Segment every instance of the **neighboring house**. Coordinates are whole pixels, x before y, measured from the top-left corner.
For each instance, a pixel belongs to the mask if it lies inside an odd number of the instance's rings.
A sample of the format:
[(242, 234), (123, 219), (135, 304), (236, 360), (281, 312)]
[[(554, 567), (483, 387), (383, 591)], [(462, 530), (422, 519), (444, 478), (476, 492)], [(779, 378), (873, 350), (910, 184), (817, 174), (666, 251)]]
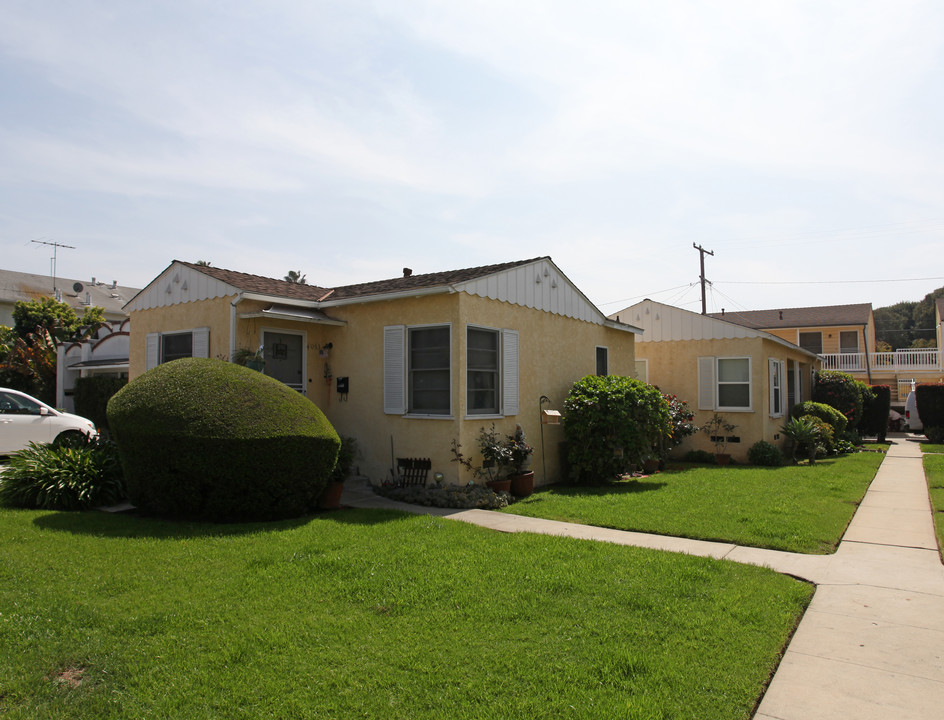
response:
[[(695, 424), (701, 426), (717, 412), (737, 427), (730, 435), (727, 451), (737, 460), (746, 460), (748, 450), (756, 441), (763, 440), (782, 446), (781, 427), (786, 421), (793, 404), (810, 399), (812, 372), (821, 366), (817, 355), (773, 334), (645, 299), (609, 317), (642, 328), (643, 335), (635, 340), (636, 376), (687, 402), (695, 415)], [(693, 449), (714, 450), (707, 435), (697, 433), (684, 441), (677, 453)]]
[(549, 399), (542, 409), (560, 409), (574, 381), (593, 373), (631, 374), (634, 367), (634, 341), (639, 328), (607, 319), (567, 278), (548, 257), (418, 276), (405, 268), (401, 278), (334, 288), (298, 284), (176, 260), (125, 306), (131, 316), (130, 375), (132, 379), (161, 362), (188, 356), (232, 359), (239, 350), (263, 350), (266, 373), (305, 394), (324, 411), (340, 434), (356, 437), (362, 454), (357, 462), (362, 472), (376, 481), (389, 476), (395, 457), (424, 457), (452, 483), (469, 479), (452, 461), (451, 442), (457, 439), (466, 455), (476, 457), (478, 430), (495, 424), (500, 432), (511, 435), (519, 422), (535, 450), (532, 466), (539, 484), (559, 478), (559, 444), (563, 439), (561, 426), (541, 427), (542, 395)]
[(51, 297), (72, 307), (80, 318), (87, 307), (102, 307), (107, 321), (122, 321), (128, 316), (123, 306), (140, 291), (136, 288), (119, 286), (116, 281), (108, 284), (96, 280), (86, 281), (58, 278), (53, 282), (53, 277), (5, 270), (0, 270), (0, 325), (13, 326), (12, 312), (17, 301), (27, 302), (47, 297)]
[(69, 412), (75, 412), (73, 397), (76, 378), (95, 375), (127, 378), (129, 367), (129, 335), (130, 320), (126, 318), (122, 321), (111, 322), (97, 330), (95, 334), (86, 340), (61, 343), (57, 350), (57, 390), (56, 407)]
[(824, 370), (843, 370), (866, 384), (891, 386), (892, 403), (903, 403), (913, 382), (938, 382), (944, 375), (939, 340), (937, 348), (910, 349), (876, 353), (875, 324), (871, 303), (858, 304), (714, 313), (709, 316), (747, 327), (762, 330), (787, 340), (821, 356)]

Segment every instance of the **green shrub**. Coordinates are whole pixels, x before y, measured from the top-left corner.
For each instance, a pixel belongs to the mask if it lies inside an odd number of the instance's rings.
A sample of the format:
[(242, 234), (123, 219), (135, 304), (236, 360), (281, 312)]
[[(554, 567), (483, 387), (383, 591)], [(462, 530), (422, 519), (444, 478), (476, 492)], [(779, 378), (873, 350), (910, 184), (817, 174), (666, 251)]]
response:
[(816, 416), (810, 415), (804, 415), (799, 419), (809, 422), (818, 429), (818, 438), (816, 442), (817, 452), (817, 456), (824, 455), (833, 452), (834, 448), (835, 436), (832, 426), (827, 422)]
[(716, 459), (713, 453), (703, 450), (691, 450), (685, 453), (684, 457), (684, 461), (703, 464), (716, 464)]
[(317, 500), (335, 466), (341, 439), (319, 409), (308, 399), (277, 380), (241, 366), (212, 359), (187, 358), (160, 365), (129, 383), (108, 403), (108, 419), (119, 448), (130, 498), (137, 507), (157, 514), (215, 521), (265, 520), (299, 516), (317, 508)]
[(108, 428), (107, 413), (107, 404), (110, 398), (119, 390), (127, 384), (128, 379), (97, 375), (92, 376), (76, 378), (73, 398), (74, 400), (75, 413), (92, 421), (98, 429)]
[(760, 440), (753, 444), (748, 451), (748, 460), (753, 465), (767, 467), (778, 467), (783, 464), (783, 456), (779, 448), (764, 440)]
[(847, 418), (835, 408), (825, 403), (807, 401), (794, 406), (791, 414), (795, 417), (801, 417), (806, 415), (816, 417), (830, 425), (835, 436), (845, 432), (848, 425)]
[(872, 385), (868, 395), (863, 395), (863, 410), (862, 419), (858, 426), (858, 431), (861, 435), (870, 436), (875, 436), (879, 442), (884, 442), (888, 426), (890, 406), (890, 387), (885, 385)]
[(343, 482), (350, 476), (354, 461), (359, 453), (358, 445), (356, 438), (348, 436), (340, 436), (340, 446), (335, 467), (330, 476), (329, 481), (333, 483)]
[(797, 453), (802, 451), (806, 453), (811, 465), (815, 464), (817, 444), (820, 434), (819, 426), (812, 422), (817, 418), (807, 419), (811, 416), (792, 417), (782, 426), (781, 431), (790, 443), (791, 453), (791, 459), (794, 465), (797, 461)]
[(944, 444), (944, 427), (925, 427), (925, 434), (930, 443), (937, 444)]
[(12, 454), (7, 468), (0, 476), (0, 503), (12, 507), (53, 510), (82, 510), (105, 505), (114, 505), (126, 497), (117, 447), (113, 442), (83, 439), (56, 444), (30, 444), (27, 448)]
[(918, 384), (915, 389), (915, 398), (918, 414), (924, 427), (944, 427), (944, 385)]
[(575, 383), (564, 404), (564, 429), (569, 451), (569, 464), (574, 481), (589, 483), (611, 480), (630, 469), (640, 466), (653, 449), (661, 446), (673, 433), (669, 405), (657, 388), (632, 378), (619, 376), (588, 376)]
[(811, 398), (816, 402), (824, 403), (840, 411), (846, 418), (850, 427), (857, 427), (862, 413), (862, 392), (858, 382), (849, 374), (844, 372), (827, 370), (818, 373)]

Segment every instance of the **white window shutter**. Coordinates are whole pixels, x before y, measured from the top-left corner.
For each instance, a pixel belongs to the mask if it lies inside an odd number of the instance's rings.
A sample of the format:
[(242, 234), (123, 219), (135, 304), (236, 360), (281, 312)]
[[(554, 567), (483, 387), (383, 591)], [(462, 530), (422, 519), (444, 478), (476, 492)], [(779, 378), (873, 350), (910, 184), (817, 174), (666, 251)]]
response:
[(405, 378), (405, 326), (385, 326), (384, 331), (384, 413), (389, 414), (402, 414), (406, 413)]
[(773, 359), (769, 359), (768, 362), (769, 367), (768, 371), (769, 407), (769, 415), (772, 417), (778, 417), (775, 410), (776, 406), (776, 398), (777, 390), (775, 387), (775, 382), (777, 361)]
[(715, 369), (715, 357), (698, 357), (698, 409), (703, 410), (714, 410), (716, 406), (715, 401), (716, 392)]
[(519, 339), (518, 332), (513, 330), (502, 330), (502, 414), (506, 416), (513, 416), (519, 413), (519, 373), (518, 369), (519, 361)]
[(145, 370), (149, 370), (160, 364), (160, 333), (149, 333), (146, 337), (146, 363)]
[(201, 328), (196, 328), (192, 330), (192, 357), (199, 358), (209, 358), (209, 327), (203, 327)]

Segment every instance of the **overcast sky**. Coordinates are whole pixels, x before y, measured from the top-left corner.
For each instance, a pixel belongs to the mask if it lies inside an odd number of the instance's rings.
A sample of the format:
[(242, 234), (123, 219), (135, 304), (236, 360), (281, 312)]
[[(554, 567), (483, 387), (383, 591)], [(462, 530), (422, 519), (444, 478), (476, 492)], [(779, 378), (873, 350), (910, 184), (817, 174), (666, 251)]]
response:
[(699, 310), (697, 243), (708, 249), (709, 311), (866, 302), (876, 307), (919, 298), (944, 283), (944, 3), (901, 0), (649, 2), (581, 0), (383, 1), (4, 0), (0, 31), (0, 268), (48, 274), (52, 249), (32, 239), (75, 246), (58, 250), (58, 276), (143, 287), (173, 260), (208, 260), (215, 266), (276, 277), (298, 269), (314, 284), (330, 286), (396, 277), (406, 265), (417, 274), (548, 255), (607, 314), (645, 297)]

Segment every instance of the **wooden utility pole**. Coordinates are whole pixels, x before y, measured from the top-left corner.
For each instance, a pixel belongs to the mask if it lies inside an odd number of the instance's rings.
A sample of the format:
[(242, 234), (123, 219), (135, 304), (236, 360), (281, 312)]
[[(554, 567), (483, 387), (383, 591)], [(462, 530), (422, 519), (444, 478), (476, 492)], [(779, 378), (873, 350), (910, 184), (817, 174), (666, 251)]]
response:
[(705, 262), (704, 258), (706, 254), (713, 256), (714, 255), (713, 251), (708, 251), (693, 242), (693, 247), (699, 251), (700, 255), (700, 271), (701, 293), (702, 315), (706, 315), (706, 289), (705, 266)]
[(75, 249), (74, 246), (65, 245), (54, 241), (52, 242), (40, 240), (33, 240), (30, 242), (51, 246), (54, 248), (54, 254), (51, 259), (52, 265), (52, 269), (53, 289), (54, 295), (56, 290), (56, 273), (57, 251), (60, 247), (64, 248)]

